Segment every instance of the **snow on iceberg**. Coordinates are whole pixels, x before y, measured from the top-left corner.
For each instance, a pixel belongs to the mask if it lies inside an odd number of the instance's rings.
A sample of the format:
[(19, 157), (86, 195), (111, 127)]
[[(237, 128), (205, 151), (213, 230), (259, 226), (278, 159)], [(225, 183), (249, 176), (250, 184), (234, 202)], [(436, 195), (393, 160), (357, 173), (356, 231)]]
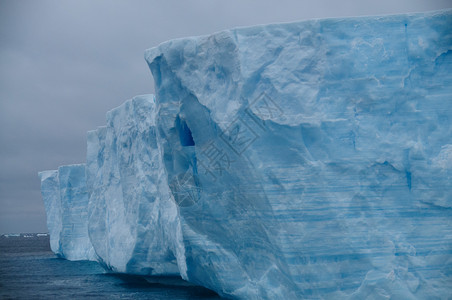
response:
[[(452, 294), (452, 226), (452, 73), (452, 10), (391, 16), (317, 20), (234, 29), (207, 36), (173, 40), (146, 51), (145, 57), (154, 76), (157, 95), (137, 97), (107, 114), (107, 126), (88, 133), (86, 182), (89, 197), (87, 227), (97, 260), (113, 271), (147, 275), (180, 273), (184, 279), (214, 290), (223, 296), (241, 299), (361, 298), (430, 299)], [(71, 216), (55, 213), (68, 199), (55, 197), (55, 173), (41, 173), (42, 189), (51, 235), (64, 230), (64, 220)]]

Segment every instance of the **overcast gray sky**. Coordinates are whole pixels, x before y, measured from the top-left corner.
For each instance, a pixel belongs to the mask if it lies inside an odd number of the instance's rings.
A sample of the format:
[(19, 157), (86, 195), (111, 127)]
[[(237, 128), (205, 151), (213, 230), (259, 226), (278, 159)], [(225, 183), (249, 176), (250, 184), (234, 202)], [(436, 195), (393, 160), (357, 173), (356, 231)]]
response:
[(135, 95), (154, 92), (152, 77), (143, 58), (144, 50), (170, 39), (188, 36), (206, 34), (233, 27), (278, 22), (286, 22), (314, 18), (354, 16), (424, 11), (452, 7), (452, 0), (369, 0), (265, 1), (214, 0), (180, 1), (117, 1), (113, 0), (95, 1), (12, 1), (0, 0), (0, 233), (19, 232), (47, 232), (44, 207), (40, 193), (40, 182), (36, 172), (41, 170), (56, 169), (59, 165), (84, 162), (86, 153), (86, 132), (105, 123), (105, 113)]

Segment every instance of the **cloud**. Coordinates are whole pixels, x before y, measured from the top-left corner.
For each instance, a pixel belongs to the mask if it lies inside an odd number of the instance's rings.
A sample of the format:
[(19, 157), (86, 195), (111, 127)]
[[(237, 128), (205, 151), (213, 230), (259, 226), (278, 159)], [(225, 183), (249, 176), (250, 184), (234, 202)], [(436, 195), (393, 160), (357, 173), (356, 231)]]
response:
[(331, 0), (307, 1), (224, 1), (214, 0), (174, 1), (120, 1), (114, 0), (44, 1), (0, 1), (0, 207), (0, 232), (19, 231), (46, 231), (43, 204), (39, 194), (39, 181), (36, 171), (56, 168), (62, 164), (78, 163), (85, 161), (86, 131), (105, 124), (105, 113), (135, 95), (153, 92), (153, 81), (143, 57), (144, 50), (172, 38), (206, 34), (228, 28), (264, 23), (293, 21), (311, 18), (394, 13), (438, 9), (450, 6), (449, 1), (388, 1), (335, 1)]

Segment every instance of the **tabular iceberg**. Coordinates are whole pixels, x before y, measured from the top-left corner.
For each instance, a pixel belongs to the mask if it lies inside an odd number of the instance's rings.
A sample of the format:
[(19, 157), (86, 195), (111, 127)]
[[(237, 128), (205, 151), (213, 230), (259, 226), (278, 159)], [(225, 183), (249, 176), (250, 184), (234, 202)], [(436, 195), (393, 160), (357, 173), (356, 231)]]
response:
[[(90, 243), (72, 250), (89, 260), (93, 249), (97, 260), (113, 271), (147, 275), (180, 274), (184, 279), (211, 289), (226, 297), (245, 299), (353, 298), (446, 299), (452, 292), (452, 53), (452, 10), (439, 12), (392, 16), (318, 20), (234, 29), (207, 36), (174, 40), (146, 51), (145, 56), (155, 80), (156, 96), (139, 96), (107, 114), (107, 126), (88, 133), (86, 175), (79, 174), (79, 182), (85, 180), (88, 200), (80, 193), (87, 216), (84, 220)], [(70, 241), (83, 235), (70, 233), (66, 224), (75, 223), (64, 207), (76, 197), (64, 196), (67, 183), (61, 181), (61, 169), (41, 173), (42, 193), (46, 207), (53, 251), (69, 258)]]
[(88, 194), (85, 176), (85, 164), (79, 164), (77, 165), (62, 166), (56, 171), (45, 171), (39, 173), (42, 181), (42, 193), (47, 214), (47, 222), (50, 235), (51, 248), (54, 253), (70, 260), (95, 260), (95, 253), (90, 241), (88, 234)]

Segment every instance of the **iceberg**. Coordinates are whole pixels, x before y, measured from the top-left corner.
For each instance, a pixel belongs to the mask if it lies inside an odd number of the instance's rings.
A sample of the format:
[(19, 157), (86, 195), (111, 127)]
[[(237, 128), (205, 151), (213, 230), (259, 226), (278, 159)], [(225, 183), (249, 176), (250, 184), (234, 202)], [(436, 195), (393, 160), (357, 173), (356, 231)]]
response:
[(145, 58), (154, 77), (156, 95), (137, 96), (107, 114), (107, 126), (88, 132), (87, 167), (67, 167), (40, 173), (52, 249), (56, 253), (69, 259), (96, 259), (108, 270), (143, 275), (180, 275), (183, 279), (213, 290), (223, 297), (239, 299), (381, 299), (446, 299), (452, 292), (452, 76), (452, 10), (390, 16), (315, 20), (232, 29), (205, 36), (171, 40), (145, 52)]
[(87, 164), (87, 182), (90, 193), (89, 202), (89, 233), (92, 243), (100, 262), (108, 269), (117, 272), (145, 275), (180, 275), (178, 266), (183, 266), (185, 261), (181, 242), (182, 238), (176, 204), (171, 200), (165, 174), (161, 162), (159, 145), (156, 134), (155, 117), (155, 102), (153, 94), (135, 97), (107, 114), (107, 126), (88, 133)]
[(45, 171), (39, 172), (39, 176), (41, 180), (41, 192), (47, 216), (47, 227), (49, 232), (50, 240), (50, 246), (52, 251), (57, 255), (61, 255), (60, 243), (59, 242), (62, 224), (61, 201), (59, 192), (58, 171), (56, 170)]
[(85, 175), (85, 164), (78, 164), (58, 167), (58, 171), (44, 171), (39, 173), (41, 178), (42, 194), (44, 201), (47, 214), (47, 224), (49, 229), (51, 250), (59, 256), (72, 260), (96, 260), (95, 253), (90, 241), (88, 234), (88, 194)]

